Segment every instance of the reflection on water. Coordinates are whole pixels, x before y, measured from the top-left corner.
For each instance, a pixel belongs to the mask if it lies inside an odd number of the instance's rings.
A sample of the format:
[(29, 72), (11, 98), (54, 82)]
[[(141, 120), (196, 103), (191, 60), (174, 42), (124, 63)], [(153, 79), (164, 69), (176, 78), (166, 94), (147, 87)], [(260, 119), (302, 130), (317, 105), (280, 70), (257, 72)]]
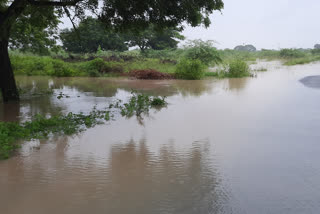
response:
[[(222, 213), (227, 210), (228, 197), (219, 184), (220, 177), (219, 173), (213, 164), (210, 155), (210, 143), (206, 141), (202, 142), (194, 142), (191, 147), (182, 152), (177, 150), (172, 142), (162, 145), (157, 152), (150, 150), (145, 139), (136, 142), (132, 139), (122, 144), (116, 144), (111, 146), (109, 155), (101, 159), (96, 160), (89, 158), (80, 160), (68, 154), (68, 137), (56, 139), (55, 145), (46, 144), (43, 153), (36, 152), (25, 161), (18, 157), (14, 157), (15, 161), (10, 162), (0, 168), (5, 173), (1, 173), (1, 182), (6, 182), (7, 186), (2, 186), (2, 191), (7, 193), (0, 196), (1, 203), (5, 204), (5, 213), (56, 213), (60, 206), (64, 206), (63, 201), (73, 200), (62, 210), (67, 213), (132, 213), (133, 209), (137, 213)], [(34, 201), (38, 202), (34, 208)], [(55, 152), (52, 153), (53, 145)], [(15, 194), (20, 192), (19, 197)], [(28, 197), (31, 193), (32, 197)]]
[[(280, 67), (278, 63), (264, 62), (263, 67), (268, 67), (268, 72), (258, 73), (256, 78), (227, 79), (209, 79), (198, 81), (167, 80), (163, 81), (146, 81), (122, 79), (19, 77), (18, 81), (21, 88), (37, 91), (52, 88), (55, 94), (36, 96), (24, 95), (20, 103), (0, 104), (0, 119), (7, 121), (23, 121), (38, 113), (47, 115), (91, 110), (93, 106), (104, 107), (116, 99), (126, 99), (132, 90), (155, 95), (167, 96), (168, 107), (156, 112), (151, 111), (149, 117), (144, 117), (142, 127), (136, 118), (127, 119), (120, 117), (108, 124), (100, 125), (72, 137), (53, 136), (48, 140), (25, 142), (18, 154), (8, 160), (0, 161), (0, 201), (1, 213), (11, 214), (22, 213), (32, 214), (53, 213), (115, 213), (119, 214), (136, 213), (153, 213), (194, 214), (221, 213), (250, 214), (307, 213), (316, 214), (320, 212), (320, 168), (319, 164), (320, 112), (319, 91), (305, 87), (299, 80), (306, 76), (319, 75), (320, 63), (302, 66)], [(71, 98), (57, 99), (59, 92), (66, 94)]]
[[(146, 93), (156, 96), (169, 96), (179, 95), (183, 97), (189, 97), (200, 96), (209, 93), (213, 93), (219, 89), (240, 91), (244, 89), (249, 78), (235, 79), (226, 79), (218, 81), (213, 79), (192, 81), (182, 80), (168, 80), (164, 81), (152, 80), (137, 80), (102, 78), (61, 78), (39, 77), (24, 77), (18, 76), (17, 80), (19, 87), (28, 93), (22, 95), (21, 103), (0, 104), (0, 120), (5, 121), (16, 121), (30, 119), (34, 114), (53, 115), (71, 112), (90, 111), (96, 105), (103, 107), (107, 106), (112, 100), (118, 99), (122, 99), (128, 96), (131, 91)], [(61, 99), (57, 98), (60, 92), (68, 96)], [(53, 94), (48, 94), (48, 89), (53, 90)]]

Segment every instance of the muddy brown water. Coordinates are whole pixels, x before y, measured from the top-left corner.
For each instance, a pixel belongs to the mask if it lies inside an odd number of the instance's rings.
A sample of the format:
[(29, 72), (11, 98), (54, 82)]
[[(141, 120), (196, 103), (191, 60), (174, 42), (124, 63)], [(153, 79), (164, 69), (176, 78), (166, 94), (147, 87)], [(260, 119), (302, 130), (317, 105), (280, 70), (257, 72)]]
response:
[[(149, 94), (167, 96), (168, 108), (150, 112), (149, 116), (140, 121), (135, 118), (127, 119), (119, 117), (107, 124), (97, 126), (75, 136), (55, 136), (47, 140), (25, 142), (18, 154), (8, 160), (0, 161), (0, 214), (74, 214), (102, 213), (127, 214), (149, 214), (153, 213), (178, 214), (237, 213), (241, 214), (320, 213), (320, 90), (304, 86), (299, 80), (308, 76), (320, 75), (320, 63), (301, 66), (285, 67), (276, 62), (262, 62), (257, 65), (267, 67), (269, 71), (258, 73), (256, 78), (190, 81), (167, 80), (161, 81), (144, 81), (120, 79), (75, 78), (17, 77), (20, 87), (31, 90), (53, 88), (54, 95), (23, 97), (19, 105), (0, 103), (0, 119), (7, 121), (24, 121), (38, 113), (49, 115), (70, 112), (90, 111), (95, 104), (99, 109), (116, 99), (127, 99), (132, 89)], [(60, 91), (71, 97), (56, 99)]]

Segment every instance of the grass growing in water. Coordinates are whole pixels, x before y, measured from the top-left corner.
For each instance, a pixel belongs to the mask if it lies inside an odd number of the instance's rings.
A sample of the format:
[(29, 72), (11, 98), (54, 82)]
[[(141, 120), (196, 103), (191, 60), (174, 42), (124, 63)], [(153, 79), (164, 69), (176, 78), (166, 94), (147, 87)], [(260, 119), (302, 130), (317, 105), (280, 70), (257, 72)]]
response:
[(25, 122), (20, 124), (15, 122), (0, 122), (0, 159), (6, 159), (20, 146), (17, 140), (22, 140), (43, 139), (55, 134), (60, 134), (71, 135), (85, 130), (86, 129), (110, 120), (113, 116), (111, 109), (120, 110), (121, 116), (131, 117), (135, 115), (140, 116), (144, 113), (148, 113), (150, 109), (156, 107), (160, 108), (166, 105), (165, 97), (156, 97), (135, 93), (134, 92), (128, 102), (121, 105), (119, 100), (116, 104), (110, 104), (109, 108), (102, 110), (93, 109), (90, 113), (86, 115), (82, 113), (77, 114), (71, 113), (64, 115), (51, 116), (50, 118), (40, 115), (35, 116), (32, 121)]
[(204, 77), (205, 73), (206, 66), (203, 65), (200, 60), (197, 59), (193, 60), (188, 59), (184, 59), (177, 65), (176, 69), (175, 74), (177, 78), (191, 80), (198, 80)]
[(248, 77), (253, 75), (250, 73), (250, 69), (247, 63), (244, 61), (238, 59), (230, 62), (229, 64), (225, 65), (216, 72), (218, 78), (235, 78)]

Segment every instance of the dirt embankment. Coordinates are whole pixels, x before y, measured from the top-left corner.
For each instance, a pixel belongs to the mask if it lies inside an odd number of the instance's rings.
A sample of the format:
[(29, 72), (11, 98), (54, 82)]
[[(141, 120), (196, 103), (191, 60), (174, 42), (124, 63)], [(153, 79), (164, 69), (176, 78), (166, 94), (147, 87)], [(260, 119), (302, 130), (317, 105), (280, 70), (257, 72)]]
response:
[(174, 75), (166, 73), (162, 73), (158, 71), (151, 69), (147, 69), (149, 70), (133, 70), (129, 72), (129, 77), (135, 78), (138, 79), (149, 79), (153, 80), (170, 79), (175, 79)]

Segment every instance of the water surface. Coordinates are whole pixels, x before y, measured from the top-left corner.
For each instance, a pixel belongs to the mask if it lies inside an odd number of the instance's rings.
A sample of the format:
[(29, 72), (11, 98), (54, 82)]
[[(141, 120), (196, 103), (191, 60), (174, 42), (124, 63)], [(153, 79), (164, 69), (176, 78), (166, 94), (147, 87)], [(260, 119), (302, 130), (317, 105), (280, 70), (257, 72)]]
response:
[[(53, 88), (54, 94), (42, 96), (24, 96), (19, 105), (14, 103), (6, 104), (0, 103), (0, 119), (7, 121), (23, 121), (28, 120), (37, 113), (51, 115), (70, 112), (88, 112), (95, 106), (102, 108), (117, 99), (126, 99), (132, 90), (155, 95), (167, 96), (168, 107), (160, 110), (154, 110), (141, 121), (136, 118), (127, 119), (116, 116), (116, 120), (96, 127), (71, 137), (55, 136), (47, 140), (38, 140), (24, 143), (20, 151), (13, 157), (0, 163), (0, 201), (1, 213), (11, 214), (74, 213), (80, 214), (95, 213), (139, 214), (160, 213), (203, 213), (268, 214), (289, 213), (320, 213), (320, 207), (320, 110), (320, 89), (307, 87), (298, 80), (308, 76), (320, 75), (320, 63), (301, 66), (285, 67), (276, 62), (261, 62), (258, 66), (268, 67), (268, 72), (257, 73), (257, 78), (225, 79), (221, 80), (211, 79), (196, 81), (145, 81), (121, 79), (22, 77), (17, 78), (20, 87), (37, 91)], [(68, 98), (57, 99), (59, 92), (65, 93)]]

